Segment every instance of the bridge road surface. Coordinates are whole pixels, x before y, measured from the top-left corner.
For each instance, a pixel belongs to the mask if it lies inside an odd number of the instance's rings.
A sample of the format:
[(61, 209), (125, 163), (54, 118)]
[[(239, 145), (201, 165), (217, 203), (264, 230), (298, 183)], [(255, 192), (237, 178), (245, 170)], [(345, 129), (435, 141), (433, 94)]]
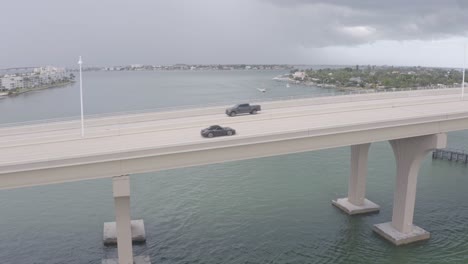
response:
[[(64, 179), (46, 179), (39, 182), (31, 181), (29, 177), (25, 182), (15, 183), (13, 177), (21, 177), (21, 172), (33, 172), (54, 168), (126, 159), (126, 153), (132, 153), (128, 158), (140, 157), (146, 151), (162, 151), (157, 154), (166, 154), (170, 150), (179, 153), (192, 151), (194, 146), (205, 150), (230, 146), (243, 140), (242, 144), (252, 144), (267, 140), (283, 140), (290, 135), (301, 134), (305, 131), (307, 136), (353, 131), (427, 123), (437, 127), (439, 121), (452, 120), (464, 123), (448, 130), (468, 129), (468, 124), (464, 119), (468, 120), (468, 100), (461, 100), (459, 89), (443, 89), (415, 91), (312, 98), (261, 103), (262, 111), (255, 115), (241, 115), (230, 118), (223, 113), (227, 106), (191, 109), (163, 112), (152, 112), (112, 116), (94, 117), (85, 121), (85, 138), (80, 137), (80, 120), (12, 126), (11, 125), (0, 127), (0, 189), (79, 180), (82, 178)], [(209, 139), (201, 137), (200, 130), (214, 124), (236, 128), (237, 135)], [(412, 134), (423, 135), (426, 131), (419, 131)], [(45, 177), (44, 173), (39, 173), (37, 177)], [(105, 176), (94, 176), (90, 178), (99, 178)], [(448, 132), (442, 129), (436, 132)], [(360, 143), (366, 142), (364, 137)], [(134, 153), (141, 151), (139, 156)], [(6, 180), (2, 183), (4, 175)], [(210, 160), (203, 163), (209, 164)]]

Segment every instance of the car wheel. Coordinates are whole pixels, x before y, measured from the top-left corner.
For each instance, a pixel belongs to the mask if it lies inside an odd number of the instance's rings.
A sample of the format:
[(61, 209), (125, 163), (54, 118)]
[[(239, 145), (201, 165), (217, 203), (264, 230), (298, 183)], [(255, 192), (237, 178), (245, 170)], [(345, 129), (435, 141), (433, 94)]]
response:
[(236, 116), (236, 112), (231, 112), (230, 115), (232, 117)]
[(227, 131), (227, 135), (230, 136), (234, 135), (233, 134), (233, 132), (231, 131)]
[(251, 114), (257, 114), (257, 110), (252, 110)]
[(208, 133), (208, 138), (212, 138), (214, 136), (213, 133)]

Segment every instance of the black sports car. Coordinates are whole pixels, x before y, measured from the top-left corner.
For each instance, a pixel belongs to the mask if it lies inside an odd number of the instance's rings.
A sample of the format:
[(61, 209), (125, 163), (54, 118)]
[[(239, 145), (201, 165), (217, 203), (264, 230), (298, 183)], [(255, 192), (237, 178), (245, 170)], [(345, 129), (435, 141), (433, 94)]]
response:
[(202, 130), (201, 131), (201, 135), (204, 137), (213, 138), (211, 137), (224, 136), (230, 136), (235, 134), (237, 132), (233, 129), (228, 127), (222, 127), (218, 125), (214, 125)]

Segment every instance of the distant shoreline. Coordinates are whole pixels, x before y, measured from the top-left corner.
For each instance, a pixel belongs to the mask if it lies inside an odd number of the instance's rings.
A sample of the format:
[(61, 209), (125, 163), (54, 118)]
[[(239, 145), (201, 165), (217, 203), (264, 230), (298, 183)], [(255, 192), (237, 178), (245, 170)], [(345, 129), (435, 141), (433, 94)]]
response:
[(293, 85), (301, 85), (305, 86), (316, 87), (324, 89), (332, 89), (337, 91), (346, 92), (350, 91), (354, 92), (358, 91), (380, 91), (393, 90), (395, 91), (410, 90), (414, 89), (419, 90), (427, 89), (448, 88), (459, 88), (459, 85), (447, 85), (439, 86), (435, 85), (419, 86), (399, 87), (401, 88), (391, 87), (372, 87), (350, 86), (345, 86), (333, 84), (326, 84), (318, 83), (311, 81), (306, 81), (298, 80), (290, 78), (287, 74), (279, 75), (273, 78), (275, 81), (287, 83)]
[[(167, 70), (163, 69), (149, 70), (151, 69), (133, 70), (126, 70), (128, 69), (120, 70), (112, 70), (92, 69), (84, 69), (81, 71), (86, 72), (265, 72), (284, 71), (288, 71), (291, 69), (248, 69), (250, 70), (244, 69), (227, 69), (229, 70), (221, 69), (197, 69), (193, 70), (179, 69), (169, 69)], [(71, 72), (79, 72), (79, 70), (68, 70)]]
[[(14, 96), (30, 92), (42, 90), (59, 87), (66, 86), (74, 83), (76, 81), (65, 81), (67, 82), (62, 82), (54, 84), (47, 85), (31, 88), (21, 88), (16, 90), (12, 90), (6, 93), (3, 97), (12, 96)], [(2, 98), (2, 95), (0, 95), (0, 98)]]

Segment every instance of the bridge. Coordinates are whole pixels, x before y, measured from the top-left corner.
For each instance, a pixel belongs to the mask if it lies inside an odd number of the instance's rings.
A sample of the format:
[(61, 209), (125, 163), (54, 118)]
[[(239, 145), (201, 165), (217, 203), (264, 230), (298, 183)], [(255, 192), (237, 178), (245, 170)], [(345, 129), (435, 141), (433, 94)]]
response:
[[(351, 162), (348, 197), (338, 198), (331, 203), (350, 215), (379, 211), (379, 206), (366, 198), (367, 161), (370, 144), (374, 142), (389, 141), (394, 152), (397, 170), (392, 218), (390, 222), (374, 225), (374, 231), (397, 246), (429, 238), (429, 232), (413, 224), (417, 176), (421, 162), (427, 153), (446, 146), (447, 132), (468, 129), (468, 100), (462, 100), (459, 88), (363, 94), (262, 102), (263, 111), (255, 115), (229, 117), (224, 114), (224, 106), (91, 117), (85, 120), (85, 137), (81, 137), (79, 119), (52, 122), (12, 125), (5, 125), (0, 128), (0, 189), (7, 189), (102, 178), (112, 178), (116, 220), (114, 226), (120, 264), (133, 263), (132, 236), (133, 223), (130, 216), (130, 200), (129, 175), (178, 168), (280, 155), (347, 146), (351, 147)], [(200, 136), (200, 129), (214, 124), (232, 127), (238, 131), (234, 136), (207, 139)]]

